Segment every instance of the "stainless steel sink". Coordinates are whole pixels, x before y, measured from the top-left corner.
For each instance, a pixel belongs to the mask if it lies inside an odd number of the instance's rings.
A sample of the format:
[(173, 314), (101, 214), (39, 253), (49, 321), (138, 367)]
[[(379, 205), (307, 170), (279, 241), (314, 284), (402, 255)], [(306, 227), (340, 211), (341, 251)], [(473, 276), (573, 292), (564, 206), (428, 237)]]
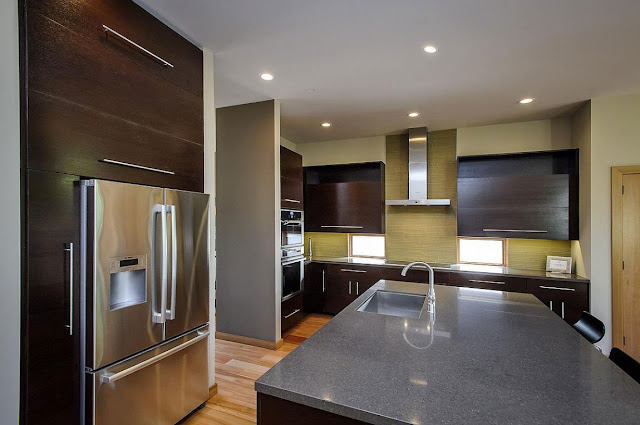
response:
[(425, 295), (412, 294), (378, 290), (359, 307), (357, 311), (417, 319), (420, 318), (421, 312), (426, 299)]

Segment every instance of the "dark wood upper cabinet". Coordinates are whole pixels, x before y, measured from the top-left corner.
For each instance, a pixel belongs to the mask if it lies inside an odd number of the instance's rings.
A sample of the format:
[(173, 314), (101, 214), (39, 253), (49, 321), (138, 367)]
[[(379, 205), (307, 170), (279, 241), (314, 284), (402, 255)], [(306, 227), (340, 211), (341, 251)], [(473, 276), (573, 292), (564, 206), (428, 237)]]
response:
[(578, 240), (578, 149), (518, 154), (463, 157), (458, 157), (458, 235), (476, 237), (498, 237), (567, 240)]
[[(201, 50), (130, 0), (94, 0), (83, 2), (71, 0), (27, 0), (22, 3), (22, 54), (21, 71), (23, 79), (25, 167), (75, 175), (195, 191), (203, 191), (204, 169), (204, 150), (203, 59)], [(104, 25), (125, 37), (106, 31)], [(164, 64), (158, 57), (172, 65)]]
[(368, 163), (309, 167), (305, 167), (305, 230), (312, 232), (368, 233), (381, 234), (385, 232), (385, 213), (384, 202), (385, 198), (384, 163), (380, 162)]
[(303, 199), (304, 195), (303, 184), (303, 173), (302, 156), (282, 146), (280, 148), (280, 163), (281, 185), (281, 207), (286, 209), (301, 210), (305, 209)]
[[(26, 232), (26, 272), (23, 276), (26, 298), (24, 307), (22, 328), (24, 337), (22, 352), (22, 368), (25, 375), (22, 397), (22, 423), (30, 425), (45, 424), (73, 425), (79, 422), (80, 376), (79, 349), (79, 258), (80, 254), (79, 237), (79, 178), (62, 174), (29, 170), (26, 176), (28, 225)], [(73, 243), (73, 254), (69, 249)]]

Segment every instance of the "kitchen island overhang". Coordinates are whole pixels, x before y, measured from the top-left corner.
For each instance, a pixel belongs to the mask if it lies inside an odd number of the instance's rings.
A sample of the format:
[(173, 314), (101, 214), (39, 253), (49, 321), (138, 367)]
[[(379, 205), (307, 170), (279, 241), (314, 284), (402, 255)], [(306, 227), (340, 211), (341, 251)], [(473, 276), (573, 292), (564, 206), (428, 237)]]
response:
[(320, 423), (353, 424), (502, 423), (518, 424), (555, 423), (575, 424), (592, 423), (637, 423), (640, 412), (640, 386), (532, 295), (507, 292), (436, 285), (435, 315), (428, 314), (426, 302), (417, 320), (356, 310), (378, 290), (423, 295), (428, 293), (428, 285), (381, 280), (357, 299), (309, 339), (256, 381), (259, 424), (296, 423), (298, 413), (306, 424)]

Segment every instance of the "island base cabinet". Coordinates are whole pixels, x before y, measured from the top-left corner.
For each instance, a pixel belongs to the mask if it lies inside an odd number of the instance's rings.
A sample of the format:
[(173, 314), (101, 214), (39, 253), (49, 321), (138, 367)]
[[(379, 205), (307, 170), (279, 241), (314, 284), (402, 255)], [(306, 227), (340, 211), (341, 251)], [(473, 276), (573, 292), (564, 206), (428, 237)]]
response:
[(264, 425), (298, 424), (313, 425), (363, 425), (367, 423), (360, 421), (345, 417), (318, 409), (285, 400), (264, 394), (258, 392), (257, 397), (257, 425)]

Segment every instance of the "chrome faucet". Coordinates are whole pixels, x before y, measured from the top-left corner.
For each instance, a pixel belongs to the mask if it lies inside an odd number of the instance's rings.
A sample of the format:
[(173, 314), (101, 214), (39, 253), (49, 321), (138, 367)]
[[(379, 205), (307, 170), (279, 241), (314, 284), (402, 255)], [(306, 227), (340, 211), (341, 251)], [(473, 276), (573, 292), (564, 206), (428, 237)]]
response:
[(430, 304), (435, 302), (434, 277), (434, 271), (432, 267), (428, 264), (423, 262), (412, 262), (403, 268), (401, 275), (405, 277), (409, 269), (416, 265), (421, 265), (425, 266), (428, 270), (429, 274), (429, 285), (428, 300)]

